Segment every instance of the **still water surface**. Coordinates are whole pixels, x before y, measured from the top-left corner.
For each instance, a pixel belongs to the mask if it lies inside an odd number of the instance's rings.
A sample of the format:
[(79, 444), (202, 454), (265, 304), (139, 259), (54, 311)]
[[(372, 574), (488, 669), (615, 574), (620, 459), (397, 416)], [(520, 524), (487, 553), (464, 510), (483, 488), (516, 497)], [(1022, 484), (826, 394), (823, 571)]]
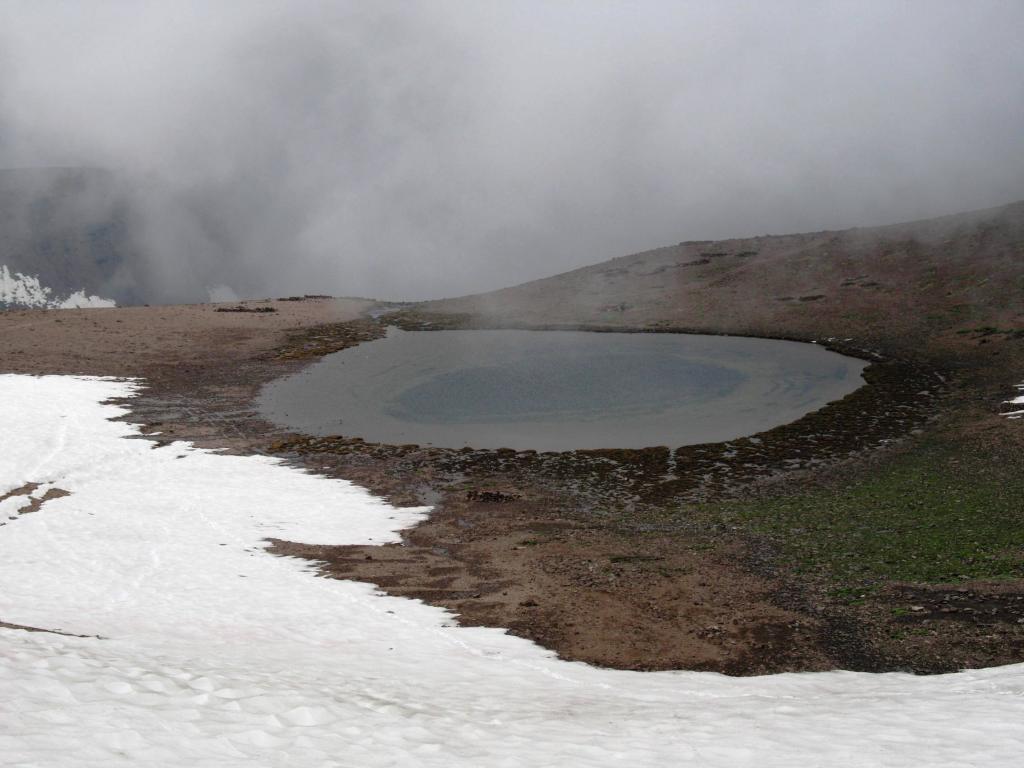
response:
[(260, 395), (260, 409), (271, 421), (294, 430), (317, 435), (344, 435), (383, 443), (557, 451), (587, 448), (636, 448), (663, 445), (672, 447), (737, 438), (787, 423), (842, 397), (864, 384), (861, 373), (867, 363), (809, 344), (772, 340), (701, 335), (507, 330), (408, 332), (391, 329), (385, 338), (330, 355), (299, 374), (270, 383)]

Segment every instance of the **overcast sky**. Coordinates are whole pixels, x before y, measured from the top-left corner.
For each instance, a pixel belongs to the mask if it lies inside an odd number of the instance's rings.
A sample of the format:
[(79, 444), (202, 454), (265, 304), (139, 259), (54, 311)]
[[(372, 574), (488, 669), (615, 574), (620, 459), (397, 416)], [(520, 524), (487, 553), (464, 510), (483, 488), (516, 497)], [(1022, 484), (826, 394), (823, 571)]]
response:
[(251, 295), (309, 292), (425, 299), (499, 287), (677, 241), (877, 224), (985, 207), (1024, 197), (1024, 1), (730, 2), (380, 2), (62, 2), (0, 0), (0, 167), (85, 165), (112, 168), (130, 180), (147, 217), (147, 238), (169, 280), (187, 272)]

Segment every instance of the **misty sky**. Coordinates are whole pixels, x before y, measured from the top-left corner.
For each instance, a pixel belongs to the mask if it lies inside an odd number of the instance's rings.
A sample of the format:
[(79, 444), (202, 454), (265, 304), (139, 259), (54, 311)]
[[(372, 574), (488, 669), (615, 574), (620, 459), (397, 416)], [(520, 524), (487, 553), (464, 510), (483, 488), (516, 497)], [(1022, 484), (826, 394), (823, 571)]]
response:
[(879, 224), (985, 207), (1024, 198), (1024, 1), (802, 2), (419, 2), (61, 2), (0, 0), (0, 166), (99, 166), (117, 171), (145, 212), (146, 245), (168, 283), (227, 284), (245, 296), (312, 292), (408, 299), (453, 295), (508, 285), (624, 254), (686, 240)]

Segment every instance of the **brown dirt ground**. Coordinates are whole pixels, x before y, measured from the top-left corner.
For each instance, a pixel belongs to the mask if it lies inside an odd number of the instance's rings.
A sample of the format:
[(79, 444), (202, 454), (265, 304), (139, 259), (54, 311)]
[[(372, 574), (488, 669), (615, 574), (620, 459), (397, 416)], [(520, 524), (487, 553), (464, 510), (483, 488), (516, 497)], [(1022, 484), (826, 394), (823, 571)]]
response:
[(52, 373), (137, 377), (165, 367), (186, 368), (190, 366), (246, 362), (279, 346), (290, 331), (356, 319), (375, 302), (363, 299), (321, 299), (244, 302), (245, 306), (273, 308), (274, 312), (225, 312), (216, 310), (234, 308), (237, 304), (219, 304), (72, 310), (10, 310), (0, 313), (2, 371), (33, 374)]
[(825, 670), (835, 666), (819, 637), (825, 628), (821, 622), (774, 604), (772, 598), (780, 583), (737, 568), (743, 545), (701, 551), (670, 535), (631, 536), (572, 520), (554, 520), (531, 504), (519, 502), (501, 509), (499, 515), (478, 505), (445, 503), (428, 524), (411, 531), (403, 544), (380, 547), (315, 547), (276, 541), (272, 552), (324, 561), (326, 575), (370, 581), (392, 595), (407, 596), (450, 608), (458, 615), (460, 624), (502, 627), (557, 651), (562, 657), (612, 667), (641, 670), (698, 669), (748, 675), (785, 669)]

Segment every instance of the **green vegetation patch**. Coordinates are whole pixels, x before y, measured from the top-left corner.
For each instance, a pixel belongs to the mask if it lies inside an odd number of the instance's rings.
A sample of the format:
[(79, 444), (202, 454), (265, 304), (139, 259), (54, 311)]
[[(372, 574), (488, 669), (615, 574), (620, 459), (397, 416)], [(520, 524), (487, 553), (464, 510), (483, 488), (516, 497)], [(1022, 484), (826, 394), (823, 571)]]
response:
[(783, 563), (804, 574), (821, 576), (832, 582), (834, 594), (849, 592), (852, 598), (877, 583), (894, 580), (933, 583), (953, 583), (976, 578), (1024, 578), (1024, 463), (1018, 455), (997, 455), (950, 443), (932, 442), (896, 459), (849, 485), (771, 499), (715, 504), (707, 510), (723, 524), (771, 540)]

